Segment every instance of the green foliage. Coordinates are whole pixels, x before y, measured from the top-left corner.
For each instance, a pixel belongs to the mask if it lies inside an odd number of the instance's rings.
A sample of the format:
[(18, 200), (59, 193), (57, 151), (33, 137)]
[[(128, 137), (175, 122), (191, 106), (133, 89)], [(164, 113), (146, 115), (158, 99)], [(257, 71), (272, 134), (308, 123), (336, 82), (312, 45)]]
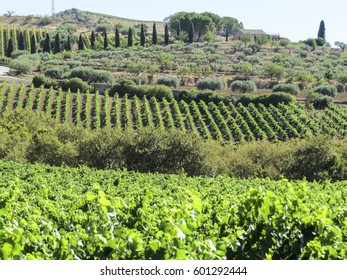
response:
[(266, 75), (270, 77), (271, 79), (275, 77), (277, 80), (278, 81), (284, 76), (286, 71), (284, 67), (275, 63), (271, 62), (269, 62), (265, 64), (263, 69), (265, 74)]
[(112, 30), (112, 26), (111, 24), (103, 23), (102, 24), (98, 24), (95, 30), (97, 31), (95, 32), (102, 33), (107, 33), (111, 31)]
[(282, 103), (283, 104), (289, 104), (295, 102), (295, 98), (290, 94), (283, 92), (275, 92), (277, 93), (268, 94), (256, 95), (246, 94), (242, 95), (238, 101), (238, 103), (240, 103), (244, 105), (244, 106), (248, 106), (251, 103), (258, 105), (258, 104), (262, 104), (266, 106), (268, 106), (271, 104), (276, 106), (277, 105)]
[(152, 39), (152, 44), (155, 45), (158, 43), (157, 33), (156, 24), (157, 23), (153, 23)]
[(323, 109), (333, 103), (333, 98), (330, 96), (325, 95), (317, 93), (311, 92), (313, 93), (309, 93), (307, 97), (308, 99), (309, 104), (312, 104), (314, 108), (319, 109)]
[(245, 92), (251, 93), (256, 91), (256, 86), (254, 82), (249, 80), (238, 80), (231, 83), (231, 90), (234, 92), (246, 93)]
[[(242, 180), (222, 176), (215, 179), (203, 177), (190, 178), (184, 175), (145, 174), (123, 171), (98, 171), (83, 167), (74, 169), (65, 167), (52, 167), (44, 165), (24, 165), (1, 161), (0, 166), (4, 180), (0, 187), (1, 206), (0, 235), (1, 248), (0, 259), (17, 260), (136, 260), (162, 260), (166, 259), (199, 260), (326, 259), (345, 260), (347, 256), (345, 239), (346, 189), (344, 182), (323, 184), (289, 180), (272, 181), (268, 179)], [(56, 147), (53, 138), (50, 144), (43, 130), (37, 140), (37, 148), (42, 143)], [(189, 150), (181, 142), (178, 146)], [(173, 142), (169, 149), (176, 149)]]
[(70, 89), (73, 92), (81, 91), (82, 92), (86, 92), (92, 89), (91, 88), (86, 82), (79, 78), (72, 78), (70, 79), (64, 79), (61, 85), (62, 89), (67, 91), (68, 90)]
[(322, 38), (324, 41), (326, 37), (325, 32), (326, 32), (325, 28), (325, 24), (323, 20), (320, 23), (320, 24), (317, 37), (318, 39), (321, 38)]
[(335, 86), (329, 85), (322, 85), (315, 88), (314, 87), (314, 92), (324, 95), (333, 97), (337, 95), (337, 88)]
[(64, 68), (60, 67), (51, 67), (53, 68), (49, 68), (44, 71), (44, 75), (49, 77), (51, 78), (58, 79), (62, 79), (64, 75)]
[(82, 79), (83, 81), (90, 82), (111, 83), (112, 83), (114, 79), (112, 73), (109, 72), (104, 70), (95, 70), (91, 68), (87, 67), (79, 67), (72, 69), (72, 70), (70, 74), (70, 78), (77, 78), (75, 77)]
[(293, 95), (297, 95), (299, 93), (300, 89), (299, 89), (298, 85), (294, 84), (278, 84), (273, 87), (273, 92), (284, 92), (289, 93)]
[(202, 80), (199, 80), (196, 85), (198, 89), (203, 90), (207, 89), (214, 90), (220, 90), (225, 88), (226, 87), (226, 83), (224, 79), (222, 78), (206, 78)]
[(165, 45), (168, 45), (169, 43), (169, 33), (168, 26), (166, 23), (164, 33), (164, 41)]
[(132, 30), (133, 29), (129, 28), (128, 33), (128, 47), (132, 47), (133, 45), (133, 35)]
[(11, 61), (10, 62), (9, 67), (14, 70), (15, 70), (17, 74), (26, 74), (31, 73), (34, 69), (33, 61), (32, 61), (28, 59), (15, 59)]
[(169, 87), (173, 87), (176, 88), (178, 87), (180, 83), (179, 79), (175, 76), (162, 76), (164, 77), (159, 77), (156, 82), (158, 84), (165, 85)]
[(46, 36), (44, 41), (43, 52), (46, 53), (50, 53), (51, 51), (51, 44), (50, 37), (49, 33), (46, 33)]

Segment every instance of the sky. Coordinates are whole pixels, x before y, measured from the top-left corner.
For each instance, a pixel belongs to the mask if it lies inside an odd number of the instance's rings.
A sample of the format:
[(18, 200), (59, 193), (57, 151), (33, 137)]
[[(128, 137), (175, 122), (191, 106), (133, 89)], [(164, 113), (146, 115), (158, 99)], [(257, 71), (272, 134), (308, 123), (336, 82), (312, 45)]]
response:
[[(194, 12), (201, 12), (208, 11), (223, 16), (230, 16), (236, 18), (243, 23), (245, 28), (250, 29), (262, 29), (269, 34), (278, 33), (283, 37), (289, 38), (292, 41), (304, 40), (308, 38), (316, 38), (318, 32), (320, 21), (324, 20), (326, 31), (326, 38), (332, 45), (337, 41), (341, 41), (347, 43), (347, 23), (346, 19), (347, 5), (347, 0), (293, 0), (289, 1), (271, 0), (192, 0), (124, 0), (120, 1), (110, 0), (55, 0), (55, 11), (57, 12), (72, 8), (76, 8), (81, 10), (102, 13), (131, 19), (144, 20), (163, 21), (167, 17), (179, 11)], [(8, 11), (14, 11), (16, 15), (50, 15), (52, 0), (14, 0), (10, 1), (0, 0), (0, 14), (4, 14)]]

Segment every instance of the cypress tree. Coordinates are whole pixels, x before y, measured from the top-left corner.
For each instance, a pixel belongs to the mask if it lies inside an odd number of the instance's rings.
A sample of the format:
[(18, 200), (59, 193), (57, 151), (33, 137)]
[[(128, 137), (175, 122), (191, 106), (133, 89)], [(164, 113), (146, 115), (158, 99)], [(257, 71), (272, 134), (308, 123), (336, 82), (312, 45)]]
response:
[(55, 36), (54, 51), (54, 53), (58, 53), (61, 52), (60, 41), (60, 37), (58, 32)]
[(192, 22), (190, 22), (188, 37), (188, 39), (189, 43), (193, 43), (194, 41), (194, 26)]
[(91, 34), (91, 41), (90, 39), (91, 44), (91, 48), (94, 49), (95, 47), (95, 43), (96, 37), (95, 39), (95, 34), (94, 29)]
[(66, 51), (71, 51), (72, 49), (71, 44), (70, 35), (68, 35), (67, 43), (65, 47)]
[(107, 33), (105, 30), (104, 35), (104, 50), (106, 50), (108, 46), (108, 40)]
[(116, 48), (120, 47), (120, 39), (119, 30), (120, 29), (116, 28), (115, 37), (115, 46)]
[(23, 32), (20, 32), (19, 37), (18, 50), (25, 50), (24, 37)]
[(37, 52), (37, 45), (35, 33), (33, 33), (31, 37), (31, 39), (30, 46), (31, 46), (30, 50), (31, 54), (33, 54)]
[(25, 37), (24, 35), (25, 41), (25, 48), (28, 52), (29, 51), (31, 50), (31, 38), (29, 29), (27, 28), (25, 31)]
[(14, 49), (13, 44), (13, 40), (11, 37), (8, 42), (8, 45), (6, 55), (7, 57), (11, 57), (11, 55)]
[(166, 23), (165, 28), (165, 32), (164, 37), (165, 45), (168, 45), (169, 43), (169, 37), (168, 26)]
[(155, 45), (157, 44), (157, 36), (156, 23), (153, 24), (152, 40), (152, 44)]
[(15, 24), (13, 27), (12, 33), (13, 37), (12, 35), (13, 41), (13, 50), (18, 50), (17, 31)]
[(325, 33), (325, 24), (323, 20), (321, 20), (318, 33), (317, 39), (321, 38), (326, 39), (325, 36), (326, 36)]
[(5, 56), (4, 45), (4, 36), (3, 27), (0, 23), (0, 57), (4, 57)]
[(50, 37), (48, 33), (46, 33), (46, 35), (44, 43), (43, 51), (44, 53), (47, 52), (49, 53), (51, 50), (51, 44)]
[(132, 47), (133, 45), (133, 37), (132, 30), (133, 29), (129, 28), (128, 33), (128, 47)]
[(140, 43), (143, 48), (145, 44), (145, 37), (144, 26), (142, 22), (141, 27), (140, 42)]
[(80, 34), (78, 44), (78, 49), (80, 50), (84, 50), (84, 44), (82, 36), (82, 34)]

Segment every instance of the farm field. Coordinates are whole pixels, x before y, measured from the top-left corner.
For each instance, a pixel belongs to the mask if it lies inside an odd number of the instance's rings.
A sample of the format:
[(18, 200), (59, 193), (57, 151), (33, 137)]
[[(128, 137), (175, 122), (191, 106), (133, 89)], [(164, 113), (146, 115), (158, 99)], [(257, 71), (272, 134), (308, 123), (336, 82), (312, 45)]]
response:
[(347, 108), (331, 105), (322, 110), (317, 110), (312, 107), (306, 107), (302, 104), (291, 103), (286, 105), (282, 104), (266, 106), (262, 104), (245, 106), (241, 104), (236, 105), (232, 102), (216, 102), (173, 100), (158, 101), (156, 97), (148, 98), (128, 98), (126, 94), (123, 98), (119, 98), (117, 93), (114, 97), (99, 94), (79, 93), (75, 94), (58, 90), (31, 87), (3, 82), (0, 86), (0, 112), (3, 113), (18, 109), (29, 111), (40, 112), (61, 122), (68, 123), (94, 129), (105, 127), (125, 129), (139, 129), (145, 127), (155, 127), (169, 130), (173, 128), (199, 135), (204, 139), (235, 142), (248, 142), (254, 140), (268, 140), (273, 142), (284, 141), (293, 138), (302, 138), (320, 134), (327, 134), (339, 139), (347, 136)]
[(268, 179), (240, 180), (221, 176), (216, 178), (198, 177), (193, 178), (182, 175), (146, 174), (123, 171), (99, 171), (82, 167), (77, 169), (42, 165), (29, 165), (0, 161), (1, 180), (0, 185), (0, 241), (1, 245), (0, 259), (220, 259), (346, 259), (347, 202), (346, 182), (330, 183), (309, 183), (305, 181), (272, 181)]

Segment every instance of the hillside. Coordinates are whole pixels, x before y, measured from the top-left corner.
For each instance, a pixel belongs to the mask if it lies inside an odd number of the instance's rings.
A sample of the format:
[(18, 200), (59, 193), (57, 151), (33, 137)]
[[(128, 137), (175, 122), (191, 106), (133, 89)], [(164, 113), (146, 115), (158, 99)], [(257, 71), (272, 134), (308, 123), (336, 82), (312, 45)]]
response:
[[(23, 28), (42, 28), (50, 31), (54, 31), (60, 26), (66, 24), (73, 26), (76, 30), (76, 34), (84, 32), (90, 32), (97, 27), (97, 24), (101, 22), (119, 26), (126, 28), (138, 25), (142, 23), (146, 24), (150, 27), (153, 23), (153, 21), (139, 20), (134, 20), (110, 15), (95, 13), (87, 11), (82, 11), (74, 8), (57, 13), (54, 17), (49, 16), (41, 17), (37, 17), (32, 15), (24, 16), (0, 16), (0, 22), (4, 27), (17, 25)], [(156, 22), (158, 28), (158, 32), (162, 34), (164, 33), (164, 22)]]

